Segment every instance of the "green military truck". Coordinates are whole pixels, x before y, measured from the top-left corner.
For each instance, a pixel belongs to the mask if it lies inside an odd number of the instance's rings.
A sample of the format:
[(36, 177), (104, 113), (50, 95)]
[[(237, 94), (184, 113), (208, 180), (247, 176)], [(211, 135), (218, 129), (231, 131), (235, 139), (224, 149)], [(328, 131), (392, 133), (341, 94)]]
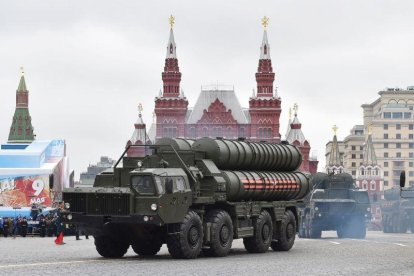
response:
[(336, 231), (339, 238), (356, 238), (361, 239), (366, 237), (366, 222), (371, 219), (371, 207), (367, 191), (358, 189), (354, 184), (354, 180), (350, 174), (344, 173), (330, 175), (323, 173), (317, 173), (312, 178), (311, 182), (312, 190), (305, 200), (305, 204), (300, 209), (300, 216), (299, 237), (308, 238), (321, 238), (322, 231), (327, 231), (331, 230)]
[(404, 188), (405, 184), (405, 172), (402, 170), (400, 178), (400, 187), (394, 187), (390, 189), (384, 191), (384, 198), (380, 204), (382, 216), (382, 220), (383, 230), (384, 233), (406, 233), (409, 229), (414, 234), (414, 187)]
[(106, 171), (97, 176), (93, 188), (73, 188), (64, 190), (63, 197), (66, 209), (63, 213), (64, 223), (75, 224), (94, 236), (96, 249), (102, 257), (113, 258), (123, 257), (130, 245), (137, 254), (145, 256), (157, 254), (163, 244), (167, 244), (168, 250), (173, 258), (196, 258), (201, 252), (210, 256), (226, 256), (230, 251), (233, 239), (242, 238), (247, 252), (258, 253), (266, 252), (270, 247), (274, 250), (287, 251), (293, 246), (298, 224), (297, 202), (309, 193), (309, 179), (307, 175), (295, 171), (300, 165), (302, 158), (298, 149), (290, 144), (276, 144), (204, 138), (194, 140), (162, 138), (152, 147), (153, 154), (142, 158), (121, 156), (112, 171)]

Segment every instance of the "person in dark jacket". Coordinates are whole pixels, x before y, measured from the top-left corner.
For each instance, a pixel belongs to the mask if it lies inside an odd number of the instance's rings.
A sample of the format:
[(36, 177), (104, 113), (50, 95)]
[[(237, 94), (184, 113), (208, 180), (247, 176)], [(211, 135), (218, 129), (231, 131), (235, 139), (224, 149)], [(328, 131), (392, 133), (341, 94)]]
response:
[(26, 237), (27, 234), (28, 224), (26, 217), (23, 217), (20, 222), (20, 229), (22, 237)]
[(8, 237), (9, 231), (9, 220), (8, 218), (4, 218), (3, 221), (3, 235), (4, 237)]
[(45, 237), (46, 233), (46, 221), (44, 217), (42, 216), (39, 222), (39, 226), (38, 224), (40, 231), (40, 237)]

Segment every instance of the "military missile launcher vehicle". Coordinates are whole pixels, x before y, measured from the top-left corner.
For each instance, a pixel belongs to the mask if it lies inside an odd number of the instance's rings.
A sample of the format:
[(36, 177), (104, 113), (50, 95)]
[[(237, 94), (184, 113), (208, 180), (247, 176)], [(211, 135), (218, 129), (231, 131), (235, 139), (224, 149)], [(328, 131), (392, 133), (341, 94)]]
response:
[(95, 245), (99, 254), (108, 258), (123, 257), (130, 245), (137, 254), (145, 256), (157, 254), (163, 244), (167, 244), (170, 254), (175, 258), (195, 258), (201, 253), (212, 256), (226, 256), (230, 250), (234, 239), (242, 238), (247, 252), (258, 253), (266, 252), (270, 247), (274, 250), (287, 251), (293, 246), (298, 223), (297, 204), (309, 191), (309, 176), (295, 170), (300, 166), (302, 159), (300, 152), (296, 147), (288, 144), (275, 144), (205, 138), (194, 140), (162, 138), (152, 147), (153, 154), (142, 158), (132, 157), (124, 157), (125, 152), (114, 166), (113, 171), (106, 171), (97, 176), (93, 188), (73, 188), (64, 190), (63, 197), (65, 209), (62, 213), (64, 223), (74, 224), (95, 237)]
[(305, 205), (300, 210), (300, 216), (299, 237), (310, 238), (321, 238), (322, 231), (335, 230), (339, 238), (365, 238), (366, 234), (366, 222), (371, 219), (371, 210), (370, 203), (367, 191), (358, 189), (354, 184), (354, 180), (350, 174), (344, 173), (330, 175), (323, 173), (317, 173), (312, 177), (311, 182), (312, 190), (305, 200)]
[(405, 173), (402, 173), (400, 179), (400, 187), (395, 187), (384, 191), (384, 199), (380, 203), (382, 217), (383, 233), (405, 233), (409, 230), (414, 233), (414, 187), (404, 188), (405, 180)]

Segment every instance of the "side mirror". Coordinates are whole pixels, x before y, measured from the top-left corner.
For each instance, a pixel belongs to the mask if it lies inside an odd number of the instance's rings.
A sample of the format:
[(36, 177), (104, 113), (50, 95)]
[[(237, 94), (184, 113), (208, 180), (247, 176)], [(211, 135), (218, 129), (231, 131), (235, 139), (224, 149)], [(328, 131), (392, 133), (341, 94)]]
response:
[(167, 178), (165, 184), (165, 189), (167, 194), (172, 194), (173, 192), (173, 180), (169, 178)]
[(400, 174), (400, 186), (401, 188), (405, 187), (405, 172), (403, 169)]
[(49, 176), (49, 189), (52, 190), (53, 190), (54, 186), (54, 176), (55, 175), (51, 174)]

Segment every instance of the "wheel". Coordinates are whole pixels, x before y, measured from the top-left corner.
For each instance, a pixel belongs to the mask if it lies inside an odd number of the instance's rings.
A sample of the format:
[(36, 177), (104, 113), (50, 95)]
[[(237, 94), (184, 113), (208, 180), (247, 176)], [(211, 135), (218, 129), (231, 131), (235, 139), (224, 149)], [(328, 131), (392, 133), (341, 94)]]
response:
[(277, 226), (276, 231), (278, 240), (275, 242), (271, 242), (271, 248), (275, 251), (287, 251), (291, 249), (293, 245), (295, 240), (296, 230), (296, 220), (294, 215), (291, 210), (287, 210), (284, 215), (283, 214), (282, 221)]
[(157, 254), (160, 250), (163, 244), (159, 241), (149, 239), (151, 240), (141, 240), (133, 244), (132, 243), (132, 248), (136, 254), (143, 256), (152, 256)]
[(222, 257), (228, 255), (232, 245), (233, 239), (233, 226), (231, 218), (227, 212), (222, 210), (212, 210), (207, 213), (205, 222), (211, 224), (209, 248), (202, 251), (208, 256)]
[(310, 223), (310, 227), (309, 234), (310, 238), (314, 239), (318, 239), (321, 238), (322, 231), (320, 227), (312, 221)]
[(201, 219), (197, 213), (193, 211), (189, 211), (184, 218), (183, 222), (177, 225), (176, 232), (168, 236), (167, 241), (168, 250), (172, 257), (175, 258), (191, 259), (197, 257), (201, 251), (203, 238), (203, 230), (202, 223)]
[(109, 236), (94, 236), (96, 249), (98, 253), (102, 256), (106, 258), (121, 258), (127, 251), (129, 247), (129, 245), (120, 241), (118, 241)]
[(244, 238), (243, 241), (246, 250), (251, 253), (263, 253), (267, 251), (271, 243), (273, 231), (272, 219), (270, 215), (267, 211), (263, 210), (260, 214), (255, 221), (254, 230), (254, 234), (252, 237)]

